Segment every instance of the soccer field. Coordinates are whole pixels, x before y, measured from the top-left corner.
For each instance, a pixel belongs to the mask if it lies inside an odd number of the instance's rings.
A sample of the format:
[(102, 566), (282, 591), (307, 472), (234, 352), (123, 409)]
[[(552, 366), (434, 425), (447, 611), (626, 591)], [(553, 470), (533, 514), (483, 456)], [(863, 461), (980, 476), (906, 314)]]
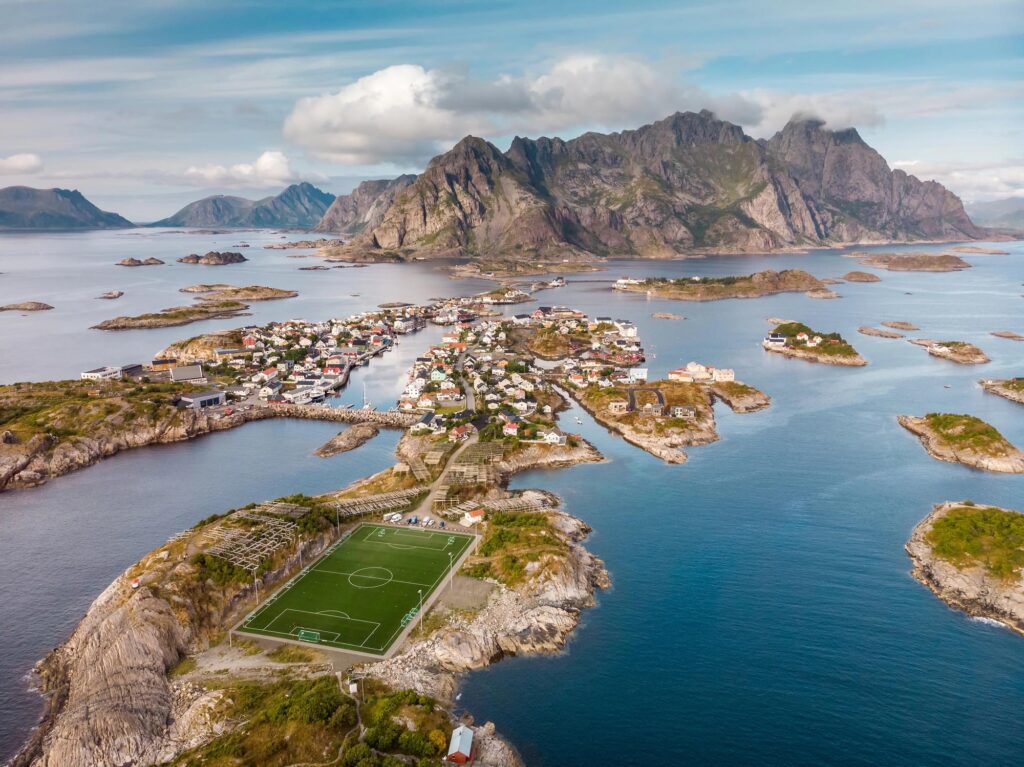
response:
[(420, 603), (426, 604), (430, 595), (444, 585), (451, 565), (456, 566), (473, 541), (473, 536), (440, 530), (428, 530), (367, 524), (359, 527), (347, 537), (332, 545), (317, 562), (303, 571), (250, 615), (238, 628), (240, 632), (313, 643), (334, 648), (383, 655), (416, 615)]

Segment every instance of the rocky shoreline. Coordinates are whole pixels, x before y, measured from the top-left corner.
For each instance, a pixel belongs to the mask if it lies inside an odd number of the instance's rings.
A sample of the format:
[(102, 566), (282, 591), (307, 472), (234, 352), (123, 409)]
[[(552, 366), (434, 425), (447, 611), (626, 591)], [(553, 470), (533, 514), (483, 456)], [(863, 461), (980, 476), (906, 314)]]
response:
[(0, 455), (0, 491), (32, 488), (43, 484), (49, 480), (81, 469), (127, 449), (185, 441), (208, 434), (233, 428), (248, 422), (280, 417), (299, 418), (357, 424), (366, 423), (385, 428), (408, 428), (416, 418), (408, 414), (296, 405), (265, 406), (218, 417), (211, 417), (201, 411), (187, 409), (177, 410), (167, 419), (126, 430), (106, 430), (91, 436), (79, 436), (68, 442), (58, 442), (52, 437), (38, 435), (22, 445), (5, 445)]
[(986, 392), (999, 396), (1019, 404), (1024, 404), (1024, 384), (1019, 388), (1012, 388), (1010, 385), (1021, 379), (1007, 379), (1003, 380), (991, 379), (984, 379), (978, 382)]
[[(192, 542), (204, 534), (199, 526), (183, 539), (174, 539), (148, 554), (121, 575), (96, 599), (69, 639), (38, 663), (36, 671), (48, 700), (44, 718), (11, 767), (114, 767), (165, 763), (223, 733), (227, 725), (216, 716), (221, 684), (210, 687), (174, 681), (168, 673), (183, 658), (207, 651), (239, 617), (252, 608), (253, 584), (234, 585), (214, 604), (198, 603), (182, 590), (181, 574), (191, 569)], [(611, 584), (604, 564), (581, 544), (591, 529), (585, 523), (551, 506), (554, 496), (539, 491), (524, 491), (536, 496), (564, 548), (557, 567), (540, 568), (513, 588), (496, 581), (481, 610), (449, 614), (442, 625), (388, 659), (364, 664), (361, 672), (396, 689), (410, 689), (452, 706), (460, 673), (489, 665), (508, 655), (559, 652), (580, 619), (581, 611), (595, 604), (595, 591)], [(600, 453), (583, 441), (579, 446), (565, 450), (528, 448), (501, 467), (503, 477), (532, 468), (602, 460)], [(326, 530), (302, 541), (281, 565), (260, 577), (264, 588), (280, 584), (325, 550), (334, 537)], [(476, 764), (497, 767), (521, 767), (517, 752), (487, 724), (475, 730), (480, 740)], [(280, 678), (281, 669), (267, 671), (262, 681)]]
[(315, 455), (324, 458), (330, 457), (350, 451), (359, 447), (379, 434), (379, 430), (376, 426), (369, 424), (356, 424), (341, 432), (326, 443), (314, 451)]
[(905, 253), (869, 253), (860, 252), (848, 254), (848, 257), (861, 258), (864, 265), (894, 271), (923, 272), (946, 272), (959, 271), (972, 267), (969, 263), (958, 256), (950, 254), (920, 253), (915, 254)]
[(977, 346), (966, 342), (952, 341), (939, 341), (931, 339), (909, 339), (909, 343), (925, 348), (930, 355), (959, 364), (984, 364), (990, 362), (988, 356)]
[(772, 398), (759, 390), (736, 381), (737, 382), (725, 382), (712, 384), (710, 388), (713, 397), (723, 402), (732, 410), (737, 413), (748, 413), (760, 411), (770, 406)]
[(672, 434), (661, 436), (654, 436), (637, 430), (626, 423), (606, 417), (597, 411), (573, 389), (569, 394), (595, 421), (610, 431), (620, 435), (625, 441), (670, 464), (682, 464), (688, 460), (688, 456), (681, 448), (710, 444), (720, 439), (715, 426), (713, 410), (710, 406), (693, 422), (693, 427), (684, 434)]
[(997, 451), (982, 452), (968, 444), (961, 446), (953, 445), (934, 429), (925, 418), (901, 415), (896, 417), (901, 426), (918, 437), (928, 454), (939, 460), (952, 463), (957, 463), (980, 470), (1003, 473), (1024, 473), (1024, 454), (1004, 440)]
[(862, 326), (858, 328), (858, 332), (864, 335), (889, 339), (900, 339), (906, 337), (901, 333), (889, 330), (876, 328), (869, 326)]
[(774, 353), (811, 362), (828, 365), (859, 367), (865, 366), (869, 363), (859, 354), (850, 356), (830, 355), (803, 348), (796, 348), (789, 346), (764, 346), (765, 350)]
[(614, 289), (625, 292), (643, 293), (650, 297), (699, 302), (743, 298), (756, 298), (790, 292), (804, 292), (812, 298), (834, 298), (839, 296), (826, 288), (825, 283), (805, 271), (794, 269), (779, 272), (768, 270), (740, 277), (718, 278), (681, 278), (674, 280), (650, 279), (635, 283), (622, 282), (614, 285)]
[(55, 307), (45, 303), (36, 301), (28, 301), (24, 302), (4, 305), (0, 307), (0, 312), (9, 311), (18, 311), (31, 312), (51, 310)]
[[(1024, 585), (1020, 577), (1010, 581), (1004, 581), (994, 577), (979, 566), (961, 568), (937, 556), (926, 538), (936, 522), (955, 508), (962, 507), (965, 503), (945, 502), (934, 506), (932, 511), (916, 525), (904, 548), (913, 563), (912, 575), (946, 604), (969, 615), (997, 621), (1024, 636)], [(1013, 510), (993, 508), (1008, 512)]]

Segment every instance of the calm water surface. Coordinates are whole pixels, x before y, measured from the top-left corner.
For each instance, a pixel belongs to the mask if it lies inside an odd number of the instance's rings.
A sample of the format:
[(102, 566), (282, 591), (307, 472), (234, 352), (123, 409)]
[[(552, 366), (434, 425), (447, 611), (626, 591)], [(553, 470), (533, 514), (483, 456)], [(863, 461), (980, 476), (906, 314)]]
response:
[[(736, 369), (739, 377), (773, 395), (772, 409), (740, 416), (718, 408), (721, 442), (691, 451), (688, 464), (670, 467), (610, 436), (582, 413), (565, 427), (581, 431), (610, 458), (609, 464), (522, 475), (513, 484), (550, 488), (595, 529), (587, 545), (606, 561), (615, 585), (585, 617), (566, 653), (555, 657), (510, 659), (466, 678), (461, 703), (481, 720), (493, 719), (532, 765), (661, 764), (901, 764), (958, 765), (1019, 762), (1024, 753), (1024, 639), (950, 611), (910, 577), (902, 543), (933, 502), (962, 498), (1024, 508), (1024, 477), (988, 475), (932, 460), (895, 422), (896, 414), (946, 410), (974, 413), (1024, 445), (1024, 408), (979, 391), (976, 378), (1024, 375), (1024, 345), (991, 337), (990, 330), (1024, 330), (1024, 247), (1013, 243), (1014, 256), (965, 256), (975, 267), (960, 274), (881, 274), (881, 283), (838, 285), (842, 300), (818, 301), (796, 295), (692, 305), (610, 293), (600, 281), (623, 275), (734, 274), (799, 266), (821, 277), (839, 276), (858, 264), (838, 253), (617, 264), (539, 298), (637, 321), (649, 351), (652, 376), (694, 359)], [(331, 490), (390, 464), (397, 435), (386, 432), (358, 451), (324, 461), (311, 453), (336, 430), (329, 424), (262, 422), (186, 444), (132, 451), (38, 489), (0, 495), (0, 640), (8, 651), (0, 657), (0, 759), (18, 746), (40, 709), (22, 679), (34, 661), (67, 636), (88, 604), (120, 571), (175, 532), (211, 513), (278, 494)], [(45, 300), (58, 309), (29, 317), (0, 315), (0, 381), (75, 375), (83, 367), (147, 357), (172, 340), (239, 320), (109, 336), (82, 328), (109, 316), (182, 303), (176, 289), (199, 281), (295, 287), (303, 297), (256, 306), (258, 320), (344, 315), (389, 300), (418, 300), (482, 289), (422, 265), (302, 273), (282, 252), (249, 248), (250, 263), (217, 269), (183, 265), (119, 271), (108, 265), (127, 255), (164, 257), (277, 239), (277, 233), (201, 236), (120, 234), (0, 238), (0, 301)], [(758, 344), (772, 315), (845, 334), (872, 363), (864, 369), (827, 368), (763, 353)], [(859, 336), (856, 326), (897, 319), (916, 322), (923, 337), (964, 339), (980, 344), (994, 360), (984, 367), (955, 366), (903, 342)], [(362, 371), (369, 400), (387, 406), (400, 388), (410, 359), (440, 333), (432, 328)], [(95, 301), (94, 294), (117, 287), (130, 293), (117, 302)], [(355, 379), (341, 401), (362, 402), (363, 378)], [(684, 314), (686, 321), (653, 320), (658, 310)], [(129, 308), (131, 287), (148, 296)], [(22, 255), (38, 254), (39, 268)]]

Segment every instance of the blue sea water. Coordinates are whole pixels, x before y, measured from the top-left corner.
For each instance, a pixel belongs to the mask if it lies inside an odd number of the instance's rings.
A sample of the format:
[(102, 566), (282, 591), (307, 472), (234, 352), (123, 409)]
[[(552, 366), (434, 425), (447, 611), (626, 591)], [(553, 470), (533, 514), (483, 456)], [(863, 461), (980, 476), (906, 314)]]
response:
[[(690, 450), (687, 464), (671, 467), (607, 434), (579, 410), (563, 417), (564, 428), (580, 431), (606, 454), (609, 463), (520, 475), (513, 486), (552, 489), (594, 530), (586, 545), (605, 560), (613, 581), (560, 656), (512, 658), (466, 677), (460, 703), (480, 721), (492, 719), (532, 765), (675, 764), (865, 765), (1014, 763), (1024, 757), (1024, 638), (950, 610), (911, 577), (903, 543), (934, 502), (965, 498), (1024, 509), (1024, 477), (987, 474), (932, 460), (894, 416), (939, 410), (975, 413), (1024, 446), (1024, 408), (980, 391), (976, 378), (1024, 375), (1024, 344), (989, 336), (992, 330), (1024, 331), (1024, 245), (1013, 243), (1011, 256), (966, 255), (975, 268), (955, 274), (881, 273), (882, 283), (836, 285), (843, 298), (826, 302), (796, 295), (696, 304), (609, 292), (607, 280), (622, 275), (739, 274), (765, 268), (804, 268), (820, 277), (838, 277), (858, 264), (837, 252), (665, 262), (620, 262), (603, 273), (569, 276), (570, 286), (538, 295), (542, 303), (559, 303), (637, 321), (656, 376), (691, 359), (727, 367), (774, 398), (770, 410), (742, 416), (717, 407), (721, 442)], [(93, 597), (122, 569), (177, 530), (233, 505), (292, 492), (328, 491), (389, 464), (396, 436), (387, 432), (359, 450), (325, 461), (310, 453), (335, 431), (328, 424), (264, 422), (181, 445), (135, 450), (35, 490), (0, 495), (0, 699), (0, 759), (14, 751), (40, 711), (21, 679), (34, 661), (65, 637)], [(396, 298), (414, 300), (481, 289), (421, 265), (298, 273), (306, 289), (283, 316), (348, 313)], [(820, 330), (839, 330), (871, 361), (860, 370), (820, 366), (765, 353), (758, 346), (772, 316), (800, 320)], [(108, 335), (82, 332), (81, 314), (95, 313), (84, 290), (64, 321), (51, 311), (37, 349), (73, 349), (73, 365), (104, 364), (114, 348)], [(956, 366), (905, 342), (861, 336), (857, 326), (906, 319), (922, 327), (916, 336), (977, 342), (994, 360), (986, 366)], [(0, 314), (0, 381), (75, 373), (23, 344), (29, 316), (12, 323)], [(233, 277), (220, 271), (175, 283), (165, 276), (152, 288), (162, 301), (191, 281), (278, 285), (290, 265), (274, 252), (263, 265), (261, 251)], [(363, 372), (370, 398), (383, 405), (397, 392), (408, 358), (432, 338), (421, 334)], [(228, 320), (165, 331), (119, 334), (134, 356)], [(97, 273), (88, 289), (116, 287), (99, 267), (105, 235), (87, 245)], [(11, 292), (0, 277), (0, 302), (50, 298)], [(0, 272), (16, 253), (0, 238)], [(21, 288), (43, 278), (20, 266)], [(652, 319), (662, 310), (687, 316), (682, 322)], [(361, 401), (361, 380), (344, 396)], [(211, 248), (188, 237), (188, 252)], [(281, 314), (284, 301), (259, 311)]]

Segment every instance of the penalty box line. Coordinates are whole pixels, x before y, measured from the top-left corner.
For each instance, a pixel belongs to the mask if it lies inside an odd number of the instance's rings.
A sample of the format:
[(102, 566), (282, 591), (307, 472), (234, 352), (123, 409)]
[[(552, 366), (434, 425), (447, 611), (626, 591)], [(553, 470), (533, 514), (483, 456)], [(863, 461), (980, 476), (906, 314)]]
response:
[[(336, 621), (338, 620), (355, 623), (360, 623), (370, 625), (374, 627), (364, 638), (361, 644), (355, 645), (353, 642), (351, 646), (364, 647), (366, 642), (381, 627), (379, 622), (355, 618), (348, 616), (343, 618), (336, 615), (326, 615), (322, 612), (316, 612), (292, 608), (286, 608), (271, 621), (265, 630), (274, 633), (282, 634), (286, 633), (269, 628), (274, 625), (289, 612), (293, 612), (313, 616), (321, 617), (326, 617)], [(333, 631), (303, 626), (299, 627), (308, 630), (319, 631), (322, 633), (334, 633), (336, 637), (340, 636), (340, 632), (334, 632)]]

